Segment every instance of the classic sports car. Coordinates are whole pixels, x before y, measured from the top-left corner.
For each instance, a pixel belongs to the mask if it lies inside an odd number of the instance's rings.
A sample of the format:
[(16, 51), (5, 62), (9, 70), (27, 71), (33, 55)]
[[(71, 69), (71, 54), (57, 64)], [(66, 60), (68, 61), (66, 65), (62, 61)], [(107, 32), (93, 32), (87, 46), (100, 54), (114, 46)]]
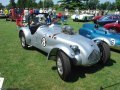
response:
[(102, 26), (106, 24), (116, 22), (117, 20), (120, 21), (120, 15), (108, 15), (101, 17), (97, 22), (98, 24)]
[(72, 21), (91, 21), (94, 16), (95, 15), (85, 14), (79, 14), (81, 15), (77, 14), (75, 14), (70, 17), (74, 20)]
[(108, 30), (102, 27), (100, 27), (94, 24), (84, 24), (82, 28), (79, 30), (79, 34), (86, 37), (95, 41), (98, 40), (106, 42), (109, 46), (120, 46), (120, 35), (113, 30), (112, 29)]
[(120, 22), (118, 21), (114, 22), (116, 23), (109, 23), (104, 25), (104, 29), (105, 28), (109, 30), (111, 29), (117, 32), (118, 33), (120, 33)]
[[(47, 53), (48, 53), (48, 60), (56, 60), (56, 64), (58, 73), (62, 80), (67, 80), (70, 75), (71, 71), (71, 66), (73, 65), (80, 66), (90, 66), (100, 61), (103, 64), (105, 64), (108, 59), (109, 61), (110, 55), (110, 50), (108, 45), (102, 42), (96, 42), (96, 43), (91, 40), (84, 37), (80, 35), (73, 32), (73, 28), (69, 26), (64, 26), (62, 27), (58, 25), (53, 24), (49, 25), (46, 24), (46, 22), (41, 22), (39, 19), (39, 14), (41, 14), (42, 13), (37, 14), (33, 13), (28, 16), (28, 25), (19, 27), (19, 35), (22, 47), (24, 48), (28, 48), (31, 46), (35, 47)], [(47, 15), (44, 16), (47, 17)]]

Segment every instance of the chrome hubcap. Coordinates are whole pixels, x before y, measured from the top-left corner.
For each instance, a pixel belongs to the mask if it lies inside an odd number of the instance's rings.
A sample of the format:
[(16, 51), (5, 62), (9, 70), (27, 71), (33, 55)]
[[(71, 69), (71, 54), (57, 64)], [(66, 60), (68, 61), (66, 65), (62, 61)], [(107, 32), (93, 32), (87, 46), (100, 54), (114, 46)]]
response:
[(23, 36), (21, 38), (23, 48), (25, 45), (25, 38)]
[(62, 61), (61, 60), (58, 56), (57, 61), (57, 68), (60, 75), (64, 74), (63, 73)]

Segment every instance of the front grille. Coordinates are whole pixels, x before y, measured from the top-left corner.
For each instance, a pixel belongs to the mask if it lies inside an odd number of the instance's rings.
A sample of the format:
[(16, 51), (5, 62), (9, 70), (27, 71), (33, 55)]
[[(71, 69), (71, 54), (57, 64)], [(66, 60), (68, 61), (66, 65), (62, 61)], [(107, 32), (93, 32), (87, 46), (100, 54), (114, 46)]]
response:
[(88, 61), (92, 62), (93, 60), (93, 62), (96, 61), (100, 60), (100, 54), (97, 50), (93, 50), (93, 51), (88, 58)]

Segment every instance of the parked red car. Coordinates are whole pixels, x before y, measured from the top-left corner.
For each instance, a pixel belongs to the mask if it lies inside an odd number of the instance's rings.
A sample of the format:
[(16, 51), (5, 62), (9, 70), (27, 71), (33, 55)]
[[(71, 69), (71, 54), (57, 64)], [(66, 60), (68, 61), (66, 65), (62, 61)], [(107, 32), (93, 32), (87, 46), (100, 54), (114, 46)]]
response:
[(93, 21), (96, 25), (97, 21), (98, 20), (103, 16), (101, 15), (97, 15), (99, 16), (95, 16), (93, 19)]
[(104, 28), (109, 29), (107, 30), (111, 29), (119, 33), (120, 33), (120, 22), (116, 21), (115, 23), (111, 23), (107, 24), (104, 25)]

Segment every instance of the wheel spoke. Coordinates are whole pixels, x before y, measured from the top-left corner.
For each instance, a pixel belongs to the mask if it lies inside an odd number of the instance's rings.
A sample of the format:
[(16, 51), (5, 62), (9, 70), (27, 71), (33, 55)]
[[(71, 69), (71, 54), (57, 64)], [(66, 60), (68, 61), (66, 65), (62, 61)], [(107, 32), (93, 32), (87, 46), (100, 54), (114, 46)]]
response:
[(64, 74), (63, 73), (63, 69), (62, 62), (60, 58), (58, 58), (57, 61), (57, 68), (60, 75)]
[(25, 38), (23, 37), (21, 37), (21, 40), (22, 46), (25, 46)]

